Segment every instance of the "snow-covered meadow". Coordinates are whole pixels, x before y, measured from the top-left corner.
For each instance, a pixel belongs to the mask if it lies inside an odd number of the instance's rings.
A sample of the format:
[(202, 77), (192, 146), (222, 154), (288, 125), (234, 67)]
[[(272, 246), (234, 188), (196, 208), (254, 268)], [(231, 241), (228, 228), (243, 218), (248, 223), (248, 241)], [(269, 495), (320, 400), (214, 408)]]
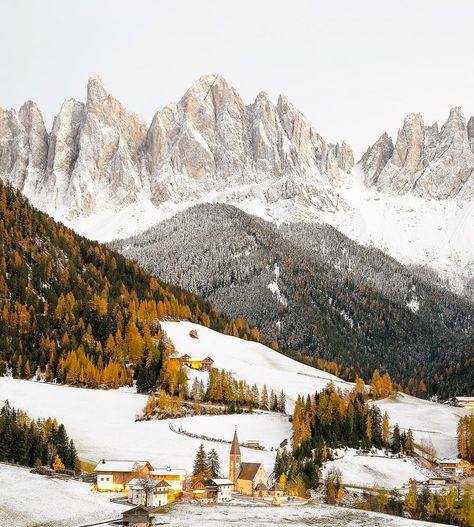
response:
[[(135, 421), (135, 417), (140, 414), (146, 402), (146, 396), (123, 390), (104, 391), (41, 383), (0, 377), (0, 404), (7, 398), (13, 406), (23, 409), (34, 418), (53, 416), (65, 425), (69, 436), (74, 438), (80, 457), (95, 462), (103, 458), (120, 459), (147, 459), (155, 466), (168, 466), (191, 470), (197, 448), (202, 441), (206, 449), (215, 448), (219, 455), (223, 470), (227, 473), (230, 444), (206, 441), (177, 433), (170, 428), (170, 420)], [(276, 446), (290, 435), (290, 424), (284, 416), (268, 414), (217, 416), (203, 416), (172, 420), (175, 429), (179, 429), (181, 420), (185, 431), (189, 426), (191, 432), (202, 431), (203, 435), (218, 439), (231, 440), (235, 429), (239, 432), (240, 440), (259, 439), (270, 445), (270, 437), (274, 438), (272, 445)], [(275, 452), (243, 448), (244, 461), (262, 462), (269, 473), (273, 470)], [(205, 425), (199, 424), (202, 419)]]
[(346, 452), (340, 451), (338, 459), (328, 462), (325, 467), (325, 473), (334, 469), (340, 472), (343, 481), (346, 486), (357, 486), (370, 487), (374, 486), (381, 487), (388, 489), (401, 487), (411, 479), (422, 481), (428, 478), (426, 470), (422, 472), (411, 458), (392, 458), (381, 455), (358, 455), (353, 449)]
[(0, 463), (0, 526), (5, 527), (26, 527), (41, 526), (54, 527), (58, 526), (71, 527), (83, 524), (88, 522), (119, 518), (126, 507), (110, 502), (111, 494), (90, 493), (90, 484), (74, 481), (63, 481), (29, 473), (30, 469), (8, 465)]
[[(305, 365), (275, 351), (259, 343), (248, 341), (216, 332), (208, 328), (189, 322), (160, 322), (163, 328), (180, 354), (186, 353), (193, 357), (203, 358), (208, 355), (214, 360), (214, 367), (230, 371), (236, 378), (245, 380), (251, 385), (255, 383), (261, 389), (265, 383), (269, 391), (272, 389), (278, 392), (283, 389), (287, 397), (287, 411), (292, 411), (296, 399), (299, 394), (306, 395), (322, 390), (331, 380), (335, 386), (344, 390), (351, 389), (353, 385), (331, 374), (310, 366)], [(193, 329), (197, 330), (199, 339), (190, 338), (189, 331)]]
[[(89, 484), (73, 481), (60, 481), (29, 473), (28, 469), (0, 464), (0, 526), (5, 527), (71, 527), (118, 518), (128, 507), (110, 502), (110, 494), (91, 493)], [(172, 527), (190, 527), (197, 525), (204, 527), (218, 527), (231, 524), (235, 527), (245, 527), (252, 525), (263, 527), (272, 527), (276, 525), (290, 525), (296, 527), (303, 527), (309, 525), (318, 525), (322, 527), (429, 527), (437, 524), (421, 522), (379, 514), (322, 505), (290, 506), (283, 503), (281, 507), (270, 507), (249, 502), (244, 504), (240, 501), (226, 505), (205, 506), (176, 504), (160, 514), (155, 519), (155, 525), (168, 525)]]
[(322, 527), (434, 527), (438, 524), (417, 521), (375, 513), (325, 505), (288, 506), (284, 504), (279, 507), (272, 507), (248, 504), (232, 504), (198, 507), (191, 505), (177, 505), (155, 519), (155, 525), (167, 525), (171, 527), (219, 527), (231, 525), (235, 527), (270, 527), (281, 526), (304, 527), (312, 525)]
[(407, 430), (411, 427), (416, 442), (431, 441), (439, 458), (457, 457), (457, 446), (456, 433), (459, 417), (469, 414), (467, 410), (419, 399), (399, 392), (397, 396), (376, 402), (383, 414), (386, 410), (392, 424), (398, 423), (401, 429)]

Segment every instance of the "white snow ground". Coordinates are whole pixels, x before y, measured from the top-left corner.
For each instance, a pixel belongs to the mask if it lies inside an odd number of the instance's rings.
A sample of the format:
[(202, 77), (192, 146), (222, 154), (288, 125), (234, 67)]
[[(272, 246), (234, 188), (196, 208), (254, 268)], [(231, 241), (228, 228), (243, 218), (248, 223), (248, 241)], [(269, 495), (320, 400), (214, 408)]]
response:
[(439, 458), (451, 458), (457, 456), (456, 432), (459, 418), (469, 413), (467, 410), (423, 400), (405, 394), (399, 393), (396, 398), (387, 398), (376, 403), (382, 412), (387, 411), (392, 427), (396, 422), (404, 430), (412, 429), (416, 443), (425, 440), (431, 440)]
[(392, 458), (381, 456), (358, 455), (353, 449), (346, 452), (339, 451), (340, 457), (333, 461), (328, 462), (325, 467), (325, 473), (330, 470), (337, 469), (342, 474), (342, 480), (346, 486), (354, 485), (368, 487), (376, 486), (388, 489), (400, 487), (405, 484), (411, 479), (422, 481), (427, 479), (426, 474), (420, 471), (411, 458)]
[[(53, 480), (29, 473), (28, 469), (0, 464), (0, 526), (5, 527), (73, 527), (90, 522), (119, 517), (126, 507), (111, 503), (109, 494), (94, 494), (89, 491), (89, 485), (78, 482)], [(413, 521), (379, 514), (322, 505), (268, 507), (242, 503), (203, 507), (196, 505), (177, 504), (158, 516), (155, 524), (177, 527), (191, 527), (197, 525), (204, 527), (219, 527), (230, 524), (235, 527), (247, 527), (251, 525), (262, 527), (273, 527), (277, 525), (290, 525), (294, 527), (303, 527), (309, 525), (318, 525), (322, 527), (433, 527), (438, 524)]]
[[(11, 405), (26, 411), (32, 418), (55, 417), (64, 424), (69, 435), (73, 438), (81, 458), (96, 462), (103, 458), (116, 459), (146, 459), (156, 466), (171, 466), (191, 471), (196, 451), (200, 443), (204, 443), (205, 449), (215, 448), (220, 458), (222, 470), (227, 474), (230, 444), (204, 441), (174, 432), (170, 428), (170, 420), (135, 421), (135, 416), (140, 414), (146, 402), (146, 396), (121, 390), (108, 391), (78, 388), (0, 377), (0, 405), (8, 398)], [(206, 435), (213, 438), (231, 440), (235, 429), (239, 431), (241, 441), (248, 439), (262, 439), (269, 443), (269, 436), (274, 437), (275, 446), (290, 435), (290, 424), (286, 417), (273, 414), (254, 414), (253, 415), (209, 416), (195, 417), (186, 421), (188, 426), (201, 426), (188, 423), (204, 419), (206, 423)], [(262, 462), (269, 474), (273, 469), (275, 452), (242, 448), (243, 461)], [(179, 429), (181, 419), (174, 419), (174, 429)]]
[[(271, 388), (277, 392), (283, 389), (287, 397), (287, 412), (291, 412), (298, 394), (312, 394), (323, 389), (330, 380), (335, 386), (344, 389), (352, 389), (353, 385), (327, 372), (302, 364), (271, 349), (261, 344), (222, 334), (205, 327), (188, 322), (160, 322), (163, 328), (180, 354), (188, 353), (192, 357), (204, 357), (208, 355), (214, 360), (214, 367), (232, 372), (236, 378), (245, 380), (251, 385), (255, 383), (261, 389), (265, 383), (270, 393)], [(199, 335), (198, 339), (191, 338), (188, 333), (192, 329), (196, 329)]]
[(127, 507), (110, 502), (111, 494), (90, 493), (90, 484), (74, 481), (63, 481), (29, 473), (29, 469), (0, 463), (0, 526), (5, 527), (29, 527), (37, 526), (54, 527), (58, 526), (73, 527), (90, 522), (120, 518), (121, 514)]
[(155, 525), (168, 525), (172, 527), (221, 527), (225, 526), (240, 527), (270, 527), (281, 526), (304, 527), (313, 525), (321, 527), (434, 527), (440, 524), (416, 521), (380, 514), (323, 505), (291, 506), (270, 507), (247, 504), (232, 504), (198, 507), (191, 505), (177, 505), (157, 518)]
[[(12, 405), (25, 411), (34, 418), (55, 417), (66, 426), (68, 433), (74, 440), (81, 458), (95, 462), (102, 458), (117, 459), (148, 459), (153, 464), (191, 470), (196, 450), (202, 441), (207, 451), (214, 447), (219, 456), (223, 473), (228, 471), (229, 444), (190, 437), (177, 431), (181, 430), (215, 439), (230, 440), (236, 427), (242, 442), (251, 439), (259, 440), (266, 450), (242, 449), (243, 461), (262, 462), (270, 475), (273, 469), (275, 450), (282, 440), (291, 436), (291, 425), (286, 416), (270, 413), (215, 416), (203, 416), (161, 421), (135, 421), (146, 403), (146, 397), (127, 389), (105, 391), (78, 388), (0, 377), (0, 405), (7, 399)], [(287, 409), (291, 410), (294, 400), (299, 393), (306, 395), (321, 389), (331, 380), (343, 389), (352, 386), (329, 374), (299, 363), (262, 345), (217, 333), (207, 328), (186, 322), (162, 322), (164, 327), (178, 351), (195, 356), (210, 355), (215, 361), (215, 366), (233, 372), (236, 377), (261, 386), (266, 383), (269, 389), (280, 390), (283, 386), (288, 398)], [(392, 425), (397, 422), (402, 428), (412, 428), (417, 442), (425, 436), (431, 439), (440, 457), (456, 456), (455, 432), (459, 416), (465, 414), (464, 410), (421, 400), (400, 394), (397, 399), (388, 399), (377, 402), (383, 412), (387, 409)], [(404, 484), (411, 478), (425, 479), (412, 462), (408, 461), (356, 456), (349, 453), (345, 458), (334, 462), (341, 470), (346, 484), (370, 486), (376, 484), (387, 488)], [(195, 339), (188, 336), (191, 329), (197, 329), (199, 338)], [(192, 373), (205, 378), (206, 372)]]

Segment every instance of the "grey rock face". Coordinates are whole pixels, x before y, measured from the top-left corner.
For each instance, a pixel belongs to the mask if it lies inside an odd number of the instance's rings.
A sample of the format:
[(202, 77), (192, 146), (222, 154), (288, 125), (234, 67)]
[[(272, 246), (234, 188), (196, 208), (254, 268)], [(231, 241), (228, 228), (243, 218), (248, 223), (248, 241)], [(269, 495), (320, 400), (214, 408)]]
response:
[(393, 153), (393, 142), (386, 132), (377, 140), (377, 142), (367, 150), (361, 159), (360, 163), (364, 171), (366, 184), (371, 185), (376, 184), (380, 174), (391, 157)]
[(186, 93), (177, 105), (169, 105), (155, 114), (146, 139), (145, 154), (153, 200), (158, 203), (168, 199), (179, 200), (192, 200), (212, 192), (227, 192), (232, 189), (230, 200), (235, 201), (258, 197), (268, 202), (296, 198), (319, 204), (337, 201), (335, 193), (323, 185), (339, 179), (341, 170), (350, 171), (353, 165), (352, 152), (347, 145), (328, 146), (301, 114), (282, 96), (274, 106), (266, 93), (260, 93), (253, 104), (246, 106), (236, 91), (222, 77), (206, 76), (199, 79)]
[(400, 194), (412, 192), (419, 196), (440, 199), (456, 198), (469, 199), (473, 197), (474, 157), (472, 148), (474, 122), (472, 117), (468, 126), (459, 108), (453, 108), (447, 121), (438, 132), (438, 125), (425, 126), (421, 114), (412, 114), (406, 117), (402, 128), (398, 134), (396, 143), (390, 156), (390, 138), (385, 134), (364, 155), (360, 162), (368, 185), (375, 185), (380, 191)]
[(468, 133), (468, 137), (471, 149), (474, 153), (474, 116), (472, 117), (471, 117), (468, 123), (468, 128), (467, 126)]
[(39, 110), (30, 102), (17, 114), (13, 111), (2, 111), (0, 115), (0, 176), (26, 192), (44, 210), (63, 214), (69, 217), (86, 216), (103, 208), (118, 210), (146, 196), (157, 205), (167, 201), (191, 201), (215, 192), (223, 194), (228, 201), (233, 202), (256, 198), (270, 203), (280, 200), (292, 200), (325, 208), (338, 208), (342, 201), (333, 187), (340, 180), (342, 172), (349, 172), (353, 165), (352, 150), (346, 145), (329, 145), (294, 107), (282, 96), (275, 106), (264, 92), (259, 94), (254, 103), (246, 106), (236, 91), (222, 77), (206, 76), (198, 80), (177, 104), (171, 104), (156, 113), (148, 129), (136, 116), (127, 112), (119, 102), (108, 94), (98, 79), (89, 80), (85, 105), (70, 98), (64, 102), (48, 137)]
[(34, 189), (35, 183), (43, 174), (47, 163), (48, 137), (41, 113), (35, 103), (28, 101), (20, 109), (18, 113), (13, 110), (0, 110), (0, 174), (3, 179), (9, 182), (22, 191), (26, 191), (31, 184)]

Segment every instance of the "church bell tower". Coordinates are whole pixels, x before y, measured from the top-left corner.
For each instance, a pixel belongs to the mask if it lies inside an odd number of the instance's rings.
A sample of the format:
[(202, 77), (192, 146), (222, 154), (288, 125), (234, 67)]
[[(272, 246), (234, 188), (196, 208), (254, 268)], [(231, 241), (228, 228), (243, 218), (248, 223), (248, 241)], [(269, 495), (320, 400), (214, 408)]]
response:
[(241, 455), (239, 443), (237, 433), (235, 430), (230, 452), (229, 469), (229, 479), (235, 483), (239, 475), (241, 467)]

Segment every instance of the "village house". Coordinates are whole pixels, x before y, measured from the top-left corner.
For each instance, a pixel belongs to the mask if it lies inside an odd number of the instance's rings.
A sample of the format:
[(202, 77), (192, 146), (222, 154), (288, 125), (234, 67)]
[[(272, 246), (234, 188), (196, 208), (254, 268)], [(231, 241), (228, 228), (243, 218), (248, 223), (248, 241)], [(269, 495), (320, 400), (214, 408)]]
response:
[(104, 459), (95, 466), (94, 472), (97, 476), (97, 491), (108, 491), (119, 492), (124, 490), (132, 479), (138, 476), (143, 477), (147, 477), (153, 469), (152, 465), (147, 461), (106, 460)]
[(150, 477), (157, 480), (163, 480), (170, 486), (170, 490), (175, 491), (183, 491), (185, 484), (187, 474), (186, 470), (182, 469), (174, 469), (169, 466), (164, 468), (157, 468), (153, 469), (150, 473)]
[(460, 476), (470, 471), (472, 468), (471, 464), (467, 461), (460, 458), (454, 459), (443, 459), (438, 461), (438, 466), (441, 470), (443, 474), (449, 475)]
[(268, 486), (268, 477), (262, 463), (241, 462), (241, 453), (237, 433), (235, 430), (230, 452), (229, 467), (229, 479), (235, 483), (234, 490), (242, 494), (252, 496), (266, 493)]
[(193, 491), (194, 497), (203, 503), (221, 503), (229, 501), (232, 499), (232, 491), (234, 484), (231, 480), (224, 478), (216, 478), (212, 479), (204, 479), (197, 482), (193, 487)]
[(170, 486), (168, 483), (163, 480), (157, 480), (149, 478), (135, 478), (128, 483), (128, 501), (135, 505), (142, 505), (148, 507), (160, 507), (166, 505), (168, 502), (168, 493)]
[(149, 527), (150, 523), (150, 516), (148, 511), (145, 507), (141, 506), (136, 507), (128, 510), (122, 513), (122, 526), (131, 527)]
[(466, 396), (455, 396), (445, 402), (453, 406), (460, 407), (464, 408), (468, 410), (474, 411), (474, 397)]
[(209, 371), (212, 369), (214, 361), (211, 357), (207, 356), (203, 357), (191, 357), (187, 354), (177, 357), (173, 357), (174, 359), (179, 361), (181, 364), (194, 369), (205, 371)]

